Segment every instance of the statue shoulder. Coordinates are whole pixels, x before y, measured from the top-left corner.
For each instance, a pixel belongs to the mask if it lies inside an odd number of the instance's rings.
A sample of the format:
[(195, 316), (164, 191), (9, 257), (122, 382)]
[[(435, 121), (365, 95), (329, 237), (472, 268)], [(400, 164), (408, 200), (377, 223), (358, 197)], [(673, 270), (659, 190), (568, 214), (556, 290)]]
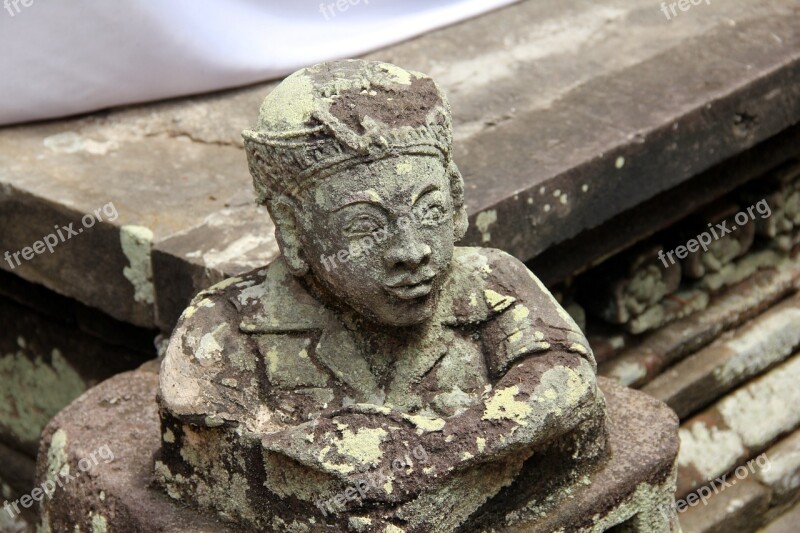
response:
[(594, 359), (587, 340), (575, 322), (539, 279), (520, 261), (506, 252), (489, 248), (457, 248), (454, 257), (454, 279), (469, 280), (470, 293), (482, 292), (482, 300), (475, 295), (470, 297), (474, 307), (486, 306), (488, 314), (482, 337), (492, 373), (496, 375), (501, 374), (515, 361), (530, 354), (548, 352), (552, 350), (576, 353), (590, 361), (594, 367)]
[(250, 396), (258, 391), (249, 390), (252, 386), (248, 375), (252, 376), (257, 367), (257, 354), (248, 335), (241, 331), (242, 307), (241, 301), (246, 301), (255, 286), (262, 293), (268, 272), (268, 267), (225, 280), (199, 293), (184, 311), (172, 335), (161, 367), (160, 378), (160, 401), (165, 409), (185, 421), (212, 426), (241, 420), (239, 397)]

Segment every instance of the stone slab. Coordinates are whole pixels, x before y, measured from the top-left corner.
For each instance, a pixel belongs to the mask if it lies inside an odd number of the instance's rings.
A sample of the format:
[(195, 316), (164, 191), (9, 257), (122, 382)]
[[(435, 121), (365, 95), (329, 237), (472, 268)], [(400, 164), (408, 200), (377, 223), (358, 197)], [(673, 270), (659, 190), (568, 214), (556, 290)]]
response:
[(624, 385), (640, 387), (651, 381), (669, 366), (708, 345), (725, 331), (740, 325), (757, 316), (778, 301), (797, 290), (797, 285), (800, 278), (800, 261), (796, 259), (787, 259), (777, 268), (766, 269), (715, 296), (706, 310), (668, 325), (646, 337), (599, 367), (599, 374), (619, 380)]
[[(472, 227), (465, 242), (492, 245), (526, 260), (683, 182), (718, 163), (785, 130), (800, 118), (800, 14), (794, 5), (777, 0), (730, 0), (723, 5), (714, 3), (668, 22), (657, 6), (646, 0), (554, 1), (520, 3), (369, 55), (429, 73), (443, 85), (454, 105), (457, 159), (465, 176)], [(275, 84), (265, 84), (245, 89), (0, 130), (0, 228), (0, 250), (19, 251), (52, 232), (54, 225), (66, 225), (110, 203), (117, 208), (118, 218), (104, 221), (13, 270), (15, 274), (96, 307), (121, 320), (150, 328), (156, 323), (157, 285), (168, 284), (176, 271), (153, 270), (151, 251), (172, 236), (194, 232), (188, 241), (203, 242), (201, 249), (187, 250), (183, 241), (170, 243), (162, 250), (181, 265), (176, 278), (183, 287), (197, 279), (197, 257), (250, 237), (252, 260), (265, 263), (276, 254), (265, 219), (263, 233), (253, 233), (252, 225), (262, 218), (249, 200), (249, 182), (239, 132), (252, 124), (261, 99)], [(225, 209), (238, 209), (240, 234), (235, 236), (206, 233), (203, 226)], [(169, 330), (173, 309), (158, 324)]]
[(800, 522), (800, 504), (798, 504), (763, 527), (764, 528), (759, 529), (759, 533), (796, 533)]
[(739, 328), (725, 334), (707, 347), (670, 368), (644, 387), (643, 391), (665, 402), (682, 418), (705, 406), (737, 386), (787, 358), (800, 349), (800, 296), (795, 295)]
[(677, 497), (681, 497), (722, 475), (765, 450), (775, 440), (800, 426), (800, 410), (786, 407), (800, 405), (800, 387), (796, 386), (800, 378), (800, 353), (787, 361), (722, 398), (710, 407), (682, 423), (680, 431), (681, 447), (679, 462)]
[(105, 313), (82, 303), (54, 292), (42, 286), (27, 281), (16, 275), (0, 270), (0, 295), (20, 305), (37, 313), (43, 317), (87, 334), (110, 345), (122, 348), (146, 357), (154, 357), (154, 349), (153, 342), (159, 331), (152, 329), (145, 329), (114, 319)]
[[(152, 487), (153, 457), (160, 445), (160, 426), (155, 399), (159, 378), (152, 368), (118, 375), (92, 389), (55, 417), (45, 430), (37, 468), (37, 483), (68, 469), (76, 478), (44, 501), (41, 510), (43, 524), (53, 531), (72, 530), (76, 525), (84, 532), (97, 523), (114, 532), (153, 531), (233, 531), (199, 512), (187, 509)], [(647, 508), (657, 514), (645, 518), (663, 526), (662, 507), (671, 505), (674, 486), (674, 462), (678, 448), (676, 417), (666, 406), (644, 394), (625, 389), (607, 380), (601, 380), (601, 386), (606, 394), (612, 416), (611, 441), (615, 452), (601, 471), (596, 473), (586, 488), (566, 503), (562, 516), (552, 522), (569, 526), (586, 522), (594, 512), (610, 513), (608, 526), (631, 519), (635, 511)], [(106, 445), (115, 456), (112, 462), (101, 461), (83, 476), (78, 461)], [(508, 531), (531, 529), (522, 521), (534, 519), (517, 510), (508, 514)], [(539, 520), (537, 527), (548, 528)]]
[(62, 323), (0, 296), (0, 355), (0, 442), (35, 457), (40, 433), (51, 417), (89, 388), (119, 372), (135, 368), (147, 360), (147, 356), (124, 347), (111, 345), (81, 331), (73, 325)]
[(684, 533), (748, 533), (757, 529), (761, 522), (770, 502), (770, 491), (755, 481), (749, 479), (745, 479), (716, 494), (712, 492), (706, 503), (698, 502), (679, 514), (679, 519)]
[(800, 431), (796, 431), (780, 441), (765, 452), (770, 462), (770, 468), (761, 470), (756, 473), (756, 478), (763, 484), (771, 488), (773, 493), (773, 506), (779, 506), (787, 503), (800, 494)]

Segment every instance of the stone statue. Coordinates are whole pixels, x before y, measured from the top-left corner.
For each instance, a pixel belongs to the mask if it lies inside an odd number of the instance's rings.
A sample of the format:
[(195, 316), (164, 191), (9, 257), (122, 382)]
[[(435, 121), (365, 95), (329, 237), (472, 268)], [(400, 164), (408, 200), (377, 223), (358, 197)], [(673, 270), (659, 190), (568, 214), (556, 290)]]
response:
[(454, 247), (467, 229), (463, 180), (452, 158), (451, 112), (442, 91), (430, 77), (383, 63), (355, 60), (325, 63), (295, 72), (265, 98), (256, 127), (242, 133), (259, 203), (269, 208), (282, 256), (267, 267), (225, 281), (199, 294), (185, 312), (173, 335), (161, 370), (159, 399), (163, 446), (156, 462), (156, 480), (173, 498), (189, 502), (248, 528), (272, 531), (468, 531), (524, 506), (529, 514), (547, 514), (601, 463), (606, 454), (605, 403), (596, 381), (594, 358), (584, 335), (538, 279), (518, 260), (496, 249)]

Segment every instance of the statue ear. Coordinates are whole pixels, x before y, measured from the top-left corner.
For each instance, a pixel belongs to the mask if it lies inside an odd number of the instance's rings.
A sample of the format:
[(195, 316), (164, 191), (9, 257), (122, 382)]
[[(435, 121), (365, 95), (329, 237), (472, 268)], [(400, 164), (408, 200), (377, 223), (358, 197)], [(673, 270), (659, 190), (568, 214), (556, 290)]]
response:
[(464, 203), (464, 184), (462, 176), (454, 162), (449, 161), (446, 168), (449, 179), (454, 210), (453, 220), (454, 222), (454, 241), (457, 242), (461, 240), (467, 232), (468, 226), (468, 217)]
[(465, 207), (463, 206), (457, 208), (453, 216), (454, 224), (454, 241), (457, 242), (463, 238), (468, 229), (468, 215)]
[(276, 227), (276, 239), (280, 249), (292, 274), (299, 277), (305, 275), (309, 269), (309, 265), (303, 257), (300, 235), (301, 228), (297, 216), (297, 208), (295, 202), (285, 196), (278, 196), (268, 202), (268, 209)]

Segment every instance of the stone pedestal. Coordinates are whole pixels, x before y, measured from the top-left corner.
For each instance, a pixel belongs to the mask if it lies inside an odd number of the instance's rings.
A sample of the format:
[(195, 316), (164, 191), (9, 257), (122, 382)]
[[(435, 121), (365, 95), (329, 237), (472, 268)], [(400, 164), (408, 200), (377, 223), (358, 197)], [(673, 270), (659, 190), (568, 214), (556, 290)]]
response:
[[(154, 457), (160, 446), (159, 420), (155, 398), (158, 387), (158, 377), (153, 364), (136, 371), (121, 374), (90, 390), (55, 417), (44, 432), (37, 470), (37, 484), (42, 485), (51, 479), (56, 487), (51, 497), (42, 496), (41, 512), (43, 531), (87, 531), (210, 532), (237, 531), (236, 527), (176, 502), (153, 485)], [(467, 529), (473, 531), (603, 531), (619, 525), (623, 531), (679, 531), (672, 507), (678, 446), (676, 417), (665, 405), (641, 393), (601, 380), (600, 384), (608, 403), (610, 454), (605, 465), (583, 480), (580, 487), (551, 493), (559, 501), (554, 512), (543, 513), (531, 503), (514, 501), (513, 485), (500, 494), (509, 502), (502, 510), (477, 516)], [(275, 524), (275, 531), (291, 531), (289, 524)], [(384, 531), (397, 531), (392, 525)]]

